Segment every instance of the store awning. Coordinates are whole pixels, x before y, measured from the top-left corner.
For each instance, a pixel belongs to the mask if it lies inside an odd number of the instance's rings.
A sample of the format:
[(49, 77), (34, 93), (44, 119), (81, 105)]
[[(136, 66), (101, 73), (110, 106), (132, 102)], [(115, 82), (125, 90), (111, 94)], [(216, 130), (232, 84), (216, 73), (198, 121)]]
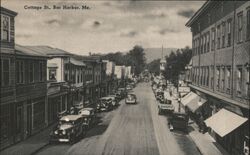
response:
[(196, 94), (192, 92), (188, 93), (185, 97), (181, 99), (181, 103), (185, 106), (189, 103), (196, 98), (198, 98), (200, 97)]
[(225, 109), (221, 109), (221, 110), (206, 120), (205, 121), (205, 122), (207, 126), (212, 128), (219, 136), (223, 137), (231, 132), (240, 126), (248, 120), (249, 119), (240, 116), (236, 114)]
[(77, 60), (73, 58), (70, 58), (70, 63), (71, 63), (77, 66), (86, 66), (86, 64), (81, 61)]
[(205, 102), (206, 104), (207, 100), (203, 98), (201, 98), (201, 97), (197, 95), (197, 97), (196, 97), (192, 100), (186, 105), (193, 113), (197, 110), (200, 108), (198, 107), (201, 107)]

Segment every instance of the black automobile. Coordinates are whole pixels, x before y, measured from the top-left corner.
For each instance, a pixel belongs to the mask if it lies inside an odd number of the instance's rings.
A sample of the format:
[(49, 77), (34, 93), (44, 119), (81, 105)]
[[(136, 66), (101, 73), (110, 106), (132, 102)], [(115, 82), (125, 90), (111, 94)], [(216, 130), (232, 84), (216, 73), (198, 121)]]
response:
[(178, 130), (182, 130), (187, 133), (188, 131), (188, 123), (189, 117), (187, 113), (173, 112), (171, 116), (168, 119), (168, 124), (171, 132), (172, 131), (177, 129)]
[(80, 115), (67, 115), (65, 116), (64, 116), (60, 119), (58, 124), (53, 130), (50, 134), (50, 142), (64, 142), (75, 143), (76, 141), (77, 140), (83, 137), (86, 133), (86, 129), (83, 123), (83, 117)]
[(112, 98), (110, 97), (102, 97), (97, 104), (96, 110), (99, 112), (104, 111), (108, 111), (112, 109), (113, 108), (112, 103)]
[(93, 108), (84, 108), (80, 110), (78, 114), (82, 116), (83, 118), (83, 125), (84, 125), (88, 128), (92, 127), (96, 122), (96, 116), (95, 109)]

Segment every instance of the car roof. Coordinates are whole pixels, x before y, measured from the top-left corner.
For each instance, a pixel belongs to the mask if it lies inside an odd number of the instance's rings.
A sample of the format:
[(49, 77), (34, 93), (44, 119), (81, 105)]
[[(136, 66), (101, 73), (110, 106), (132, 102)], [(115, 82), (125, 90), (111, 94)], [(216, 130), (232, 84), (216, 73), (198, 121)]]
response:
[(104, 100), (111, 99), (111, 97), (107, 96), (106, 97), (102, 97), (101, 100)]
[(135, 94), (131, 93), (127, 94), (129, 95), (136, 96)]
[(87, 107), (89, 108), (84, 108), (80, 111), (86, 110), (90, 111), (95, 109), (93, 108)]
[(59, 120), (64, 121), (74, 121), (82, 117), (81, 115), (67, 115), (65, 116), (64, 116)]

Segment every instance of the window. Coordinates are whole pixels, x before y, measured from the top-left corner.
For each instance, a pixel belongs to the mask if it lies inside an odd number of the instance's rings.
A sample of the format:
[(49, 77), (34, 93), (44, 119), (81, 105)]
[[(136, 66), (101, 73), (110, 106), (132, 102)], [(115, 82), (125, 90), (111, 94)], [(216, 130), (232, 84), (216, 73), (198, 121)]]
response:
[(219, 49), (221, 45), (220, 44), (220, 39), (221, 33), (220, 26), (221, 25), (217, 26), (217, 49)]
[(241, 95), (242, 79), (242, 67), (238, 67), (237, 70), (237, 95)]
[(34, 63), (32, 62), (30, 62), (29, 67), (29, 81), (30, 83), (34, 82)]
[(211, 16), (208, 12), (207, 18), (208, 16), (208, 24), (210, 24), (211, 20)]
[(200, 39), (201, 46), (200, 47), (200, 52), (202, 55), (203, 51), (203, 36), (201, 36)]
[(213, 90), (214, 86), (214, 67), (212, 65), (210, 69), (211, 75), (211, 87)]
[(215, 29), (213, 27), (212, 32), (212, 43), (211, 50), (214, 51), (215, 49)]
[(217, 78), (216, 83), (216, 89), (219, 90), (220, 88), (220, 68), (218, 66), (216, 69), (216, 80)]
[(225, 46), (225, 36), (226, 30), (225, 23), (223, 23), (222, 26), (222, 48), (226, 47)]
[(17, 61), (16, 65), (18, 66), (16, 66), (17, 72), (17, 76), (16, 74), (17, 79), (17, 83), (19, 84), (23, 84), (24, 82), (24, 61), (19, 61), (21, 60)]
[(49, 80), (56, 80), (56, 68), (49, 68)]
[(248, 66), (246, 70), (246, 94), (249, 98), (250, 96), (250, 66)]
[(206, 34), (204, 34), (203, 39), (204, 52), (204, 53), (208, 52), (206, 50), (206, 38), (207, 40)]
[(1, 40), (8, 41), (9, 43), (10, 39), (10, 17), (9, 17), (5, 15), (1, 15), (1, 26), (2, 24), (1, 29)]
[(225, 90), (225, 69), (226, 68), (222, 67), (221, 80), (221, 89), (224, 90)]
[(242, 20), (243, 16), (242, 12), (238, 14), (238, 42), (242, 42), (242, 38), (243, 40), (242, 35), (242, 24), (243, 26)]
[(227, 23), (227, 46), (230, 47), (231, 45), (231, 19), (229, 19)]
[(2, 66), (1, 71), (1, 78), (2, 78), (1, 82), (1, 86), (8, 86), (10, 83), (10, 79), (9, 81), (10, 77), (10, 60), (8, 59), (2, 59), (1, 62), (1, 68)]
[(210, 50), (210, 32), (208, 32), (207, 35), (207, 52), (211, 51)]
[(247, 37), (246, 35), (247, 40), (250, 40), (250, 7), (248, 7), (247, 14)]
[(78, 69), (77, 72), (77, 83), (80, 83), (80, 73)]
[(43, 63), (41, 62), (39, 62), (39, 81), (43, 81), (43, 75), (44, 77), (43, 72)]
[(227, 91), (225, 92), (230, 93), (231, 83), (231, 67), (227, 67), (226, 79), (227, 85), (226, 84), (227, 90)]
[(206, 77), (206, 85), (208, 88), (209, 84), (209, 67), (206, 67), (207, 74)]

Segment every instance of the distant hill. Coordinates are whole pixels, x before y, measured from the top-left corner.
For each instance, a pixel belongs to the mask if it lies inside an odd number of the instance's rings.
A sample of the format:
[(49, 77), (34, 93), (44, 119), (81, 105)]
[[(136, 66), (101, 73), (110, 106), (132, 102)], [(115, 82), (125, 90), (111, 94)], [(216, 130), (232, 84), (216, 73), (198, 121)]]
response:
[[(162, 48), (146, 48), (144, 49), (146, 60), (147, 58), (147, 63), (148, 63), (156, 59), (157, 59), (161, 58), (162, 52)], [(165, 56), (170, 54), (172, 50), (173, 52), (174, 50), (174, 52), (178, 49), (176, 48), (163, 48), (163, 54), (164, 58)]]

